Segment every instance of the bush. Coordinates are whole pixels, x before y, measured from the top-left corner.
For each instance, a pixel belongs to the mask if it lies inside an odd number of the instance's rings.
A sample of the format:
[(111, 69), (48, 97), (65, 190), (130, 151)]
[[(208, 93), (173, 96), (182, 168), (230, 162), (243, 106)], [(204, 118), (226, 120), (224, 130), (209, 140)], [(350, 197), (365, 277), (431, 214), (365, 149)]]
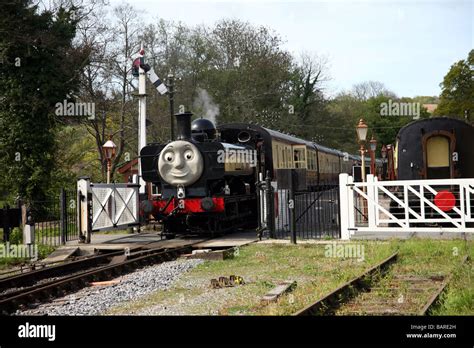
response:
[(23, 234), (22, 229), (18, 228), (13, 228), (12, 232), (10, 234), (10, 239), (9, 237), (10, 244), (22, 244), (23, 240)]

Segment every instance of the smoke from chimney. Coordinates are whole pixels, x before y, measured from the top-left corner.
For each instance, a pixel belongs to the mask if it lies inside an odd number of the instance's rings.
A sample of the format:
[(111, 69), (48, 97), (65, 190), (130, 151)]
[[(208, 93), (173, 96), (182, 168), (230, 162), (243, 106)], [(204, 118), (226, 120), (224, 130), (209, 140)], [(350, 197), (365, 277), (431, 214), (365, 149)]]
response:
[(219, 114), (219, 106), (214, 103), (211, 97), (205, 89), (199, 88), (197, 90), (198, 94), (193, 103), (193, 107), (196, 112), (201, 115), (205, 118), (211, 120), (216, 126), (217, 122), (217, 117)]

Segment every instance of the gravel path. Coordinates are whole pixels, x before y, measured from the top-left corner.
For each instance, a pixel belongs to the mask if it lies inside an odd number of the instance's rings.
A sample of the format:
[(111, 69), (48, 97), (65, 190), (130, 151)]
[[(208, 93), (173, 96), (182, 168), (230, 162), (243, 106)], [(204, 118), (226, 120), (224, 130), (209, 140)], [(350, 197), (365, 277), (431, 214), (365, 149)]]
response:
[(97, 315), (102, 313), (111, 307), (125, 301), (135, 300), (154, 291), (166, 289), (184, 273), (199, 265), (204, 261), (197, 259), (189, 260), (178, 260), (147, 267), (121, 277), (118, 284), (106, 286), (97, 286), (84, 288), (77, 292), (55, 300), (54, 302), (40, 305), (36, 308), (25, 311), (17, 311), (16, 315)]

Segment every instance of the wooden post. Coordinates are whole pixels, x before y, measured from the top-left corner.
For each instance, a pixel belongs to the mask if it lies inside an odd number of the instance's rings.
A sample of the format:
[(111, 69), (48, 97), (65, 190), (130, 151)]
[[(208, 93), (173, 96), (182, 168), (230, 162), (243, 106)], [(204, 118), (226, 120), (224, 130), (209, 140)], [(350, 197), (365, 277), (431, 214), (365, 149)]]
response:
[(294, 193), (295, 185), (295, 179), (294, 170), (290, 170), (289, 191), (289, 198), (288, 203), (289, 207), (290, 229), (291, 242), (292, 244), (296, 244), (296, 226), (295, 205), (296, 205), (295, 198), (295, 191)]
[(67, 228), (67, 210), (66, 193), (64, 189), (65, 188), (61, 188), (60, 195), (60, 228), (61, 240), (61, 244), (66, 244)]
[(368, 225), (371, 229), (376, 227), (375, 222), (375, 193), (376, 189), (374, 185), (375, 184), (374, 180), (374, 176), (373, 174), (369, 174), (368, 176), (367, 174), (367, 198), (368, 196), (367, 202), (368, 210), (367, 214), (368, 220)]
[(268, 171), (267, 170), (265, 182), (266, 208), (266, 222), (267, 228), (269, 232), (270, 238), (275, 238), (275, 226), (274, 207), (273, 200), (274, 202), (273, 188), (271, 184), (270, 172)]
[(339, 182), (340, 204), (340, 220), (341, 240), (350, 240), (349, 221), (349, 214), (351, 213), (350, 208), (351, 210), (348, 191), (349, 191), (347, 186), (348, 182), (349, 175), (345, 173), (341, 173), (339, 176)]

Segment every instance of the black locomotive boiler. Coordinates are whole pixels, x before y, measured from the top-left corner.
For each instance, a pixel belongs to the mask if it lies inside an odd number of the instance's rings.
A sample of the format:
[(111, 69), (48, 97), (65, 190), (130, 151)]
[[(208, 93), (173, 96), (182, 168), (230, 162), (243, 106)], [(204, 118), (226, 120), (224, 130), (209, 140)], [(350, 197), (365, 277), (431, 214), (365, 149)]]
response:
[(154, 186), (155, 195), (149, 195), (149, 199), (140, 203), (143, 217), (152, 216), (163, 224), (165, 234), (192, 232), (216, 233), (240, 227), (250, 228), (258, 225), (257, 202), (257, 182), (264, 176), (268, 175), (273, 184), (279, 188), (287, 188), (290, 172), (297, 176), (298, 190), (305, 190), (316, 186), (321, 182), (336, 181), (339, 173), (350, 173), (357, 157), (295, 137), (255, 125), (239, 123), (222, 125), (217, 130), (211, 121), (204, 119), (195, 119), (191, 125), (191, 113), (176, 114), (177, 128), (177, 139), (166, 144), (149, 144), (142, 149), (140, 155), (143, 179)]

